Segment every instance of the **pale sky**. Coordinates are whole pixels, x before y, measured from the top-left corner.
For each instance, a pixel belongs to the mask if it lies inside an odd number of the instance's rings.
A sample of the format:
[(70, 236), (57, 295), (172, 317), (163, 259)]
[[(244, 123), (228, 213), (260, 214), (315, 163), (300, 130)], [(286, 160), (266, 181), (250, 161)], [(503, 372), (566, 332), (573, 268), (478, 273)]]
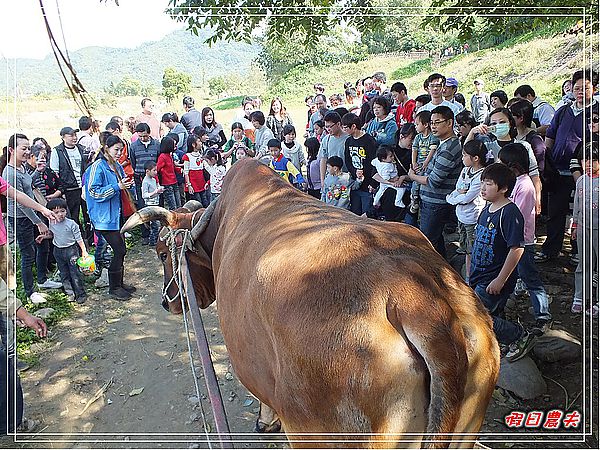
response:
[[(156, 41), (175, 30), (184, 28), (184, 23), (174, 21), (163, 12), (168, 6), (168, 0), (119, 0), (119, 7), (111, 0), (42, 0), (54, 35), (60, 47), (64, 48), (63, 37), (61, 31), (58, 12), (59, 10), (68, 51), (72, 51), (89, 46), (122, 47), (134, 48), (146, 41)], [(0, 0), (0, 58), (31, 58), (42, 59), (51, 52), (49, 41), (38, 0)]]

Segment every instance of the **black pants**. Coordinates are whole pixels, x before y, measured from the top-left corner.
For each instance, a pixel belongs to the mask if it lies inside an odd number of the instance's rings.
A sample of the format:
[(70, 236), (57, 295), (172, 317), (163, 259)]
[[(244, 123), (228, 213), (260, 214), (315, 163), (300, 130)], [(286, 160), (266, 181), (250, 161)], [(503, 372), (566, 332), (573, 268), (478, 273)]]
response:
[(81, 196), (82, 192), (80, 188), (79, 189), (67, 190), (65, 193), (66, 200), (68, 208), (69, 217), (77, 223), (81, 227), (79, 218), (80, 214), (82, 200)]
[(307, 192), (310, 196), (314, 197), (320, 200), (321, 198), (321, 190), (319, 189), (308, 189)]
[(111, 247), (113, 250), (113, 256), (109, 268), (108, 267), (109, 272), (115, 272), (121, 270), (124, 262), (124, 258), (126, 254), (126, 247), (124, 238), (118, 230), (108, 231), (103, 230), (99, 230), (99, 231)]
[(76, 260), (80, 255), (78, 244), (74, 244), (66, 248), (54, 247), (54, 256), (58, 266), (60, 273), (61, 280), (63, 284), (67, 281), (69, 281), (73, 289), (74, 294), (78, 297), (84, 296), (85, 294), (82, 277), (77, 266)]
[(564, 237), (566, 218), (569, 212), (569, 205), (572, 192), (574, 188), (574, 181), (572, 176), (564, 176), (560, 175), (558, 179), (553, 182), (548, 192), (548, 206), (547, 237), (542, 247), (543, 253), (550, 256), (557, 256), (562, 248)]
[[(136, 206), (138, 210), (139, 210), (145, 207), (145, 202), (142, 197), (141, 186), (142, 188), (142, 181), (145, 175), (141, 176), (137, 174), (134, 175), (136, 198)], [(150, 231), (148, 227), (144, 223), (141, 226), (141, 235), (142, 239), (148, 239)]]
[(21, 424), (23, 415), (23, 393), (19, 377), (14, 368), (15, 361), (14, 350), (12, 343), (12, 333), (8, 333), (8, 328), (13, 326), (7, 317), (0, 311), (0, 436), (6, 435), (9, 432), (14, 432), (15, 420), (15, 410), (16, 412), (16, 424), (17, 428)]

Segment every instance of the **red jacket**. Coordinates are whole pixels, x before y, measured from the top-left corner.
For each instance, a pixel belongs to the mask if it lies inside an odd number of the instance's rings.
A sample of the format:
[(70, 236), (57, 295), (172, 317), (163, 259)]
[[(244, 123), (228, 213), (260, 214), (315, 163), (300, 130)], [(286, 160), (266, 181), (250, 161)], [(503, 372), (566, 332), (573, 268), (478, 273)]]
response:
[(178, 184), (175, 173), (175, 167), (171, 153), (160, 153), (158, 157), (157, 164), (157, 170), (161, 184), (161, 185), (166, 186)]
[(398, 105), (396, 112), (395, 120), (399, 128), (400, 128), (403, 123), (410, 123), (414, 122), (413, 118), (413, 114), (416, 104), (414, 99), (409, 99), (402, 105)]

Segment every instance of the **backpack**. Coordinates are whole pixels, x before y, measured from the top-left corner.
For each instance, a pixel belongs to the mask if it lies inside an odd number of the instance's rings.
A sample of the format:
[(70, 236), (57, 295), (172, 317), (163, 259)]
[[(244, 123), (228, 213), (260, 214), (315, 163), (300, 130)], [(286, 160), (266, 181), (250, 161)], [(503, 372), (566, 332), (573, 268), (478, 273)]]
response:
[[(533, 123), (535, 123), (536, 127), (537, 128), (541, 126), (539, 119), (540, 118), (534, 117), (532, 120)], [(535, 110), (540, 106), (544, 104), (548, 104), (548, 102), (544, 101), (543, 101), (533, 108), (534, 113), (535, 115)]]

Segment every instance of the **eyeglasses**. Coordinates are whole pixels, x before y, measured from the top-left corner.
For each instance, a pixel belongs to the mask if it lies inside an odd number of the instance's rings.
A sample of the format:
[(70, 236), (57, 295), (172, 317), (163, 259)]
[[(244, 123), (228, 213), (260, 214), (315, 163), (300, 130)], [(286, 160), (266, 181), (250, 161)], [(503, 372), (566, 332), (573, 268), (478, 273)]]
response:
[(451, 119), (446, 119), (444, 120), (432, 121), (431, 120), (430, 125), (436, 125), (436, 126), (442, 123), (449, 121)]

